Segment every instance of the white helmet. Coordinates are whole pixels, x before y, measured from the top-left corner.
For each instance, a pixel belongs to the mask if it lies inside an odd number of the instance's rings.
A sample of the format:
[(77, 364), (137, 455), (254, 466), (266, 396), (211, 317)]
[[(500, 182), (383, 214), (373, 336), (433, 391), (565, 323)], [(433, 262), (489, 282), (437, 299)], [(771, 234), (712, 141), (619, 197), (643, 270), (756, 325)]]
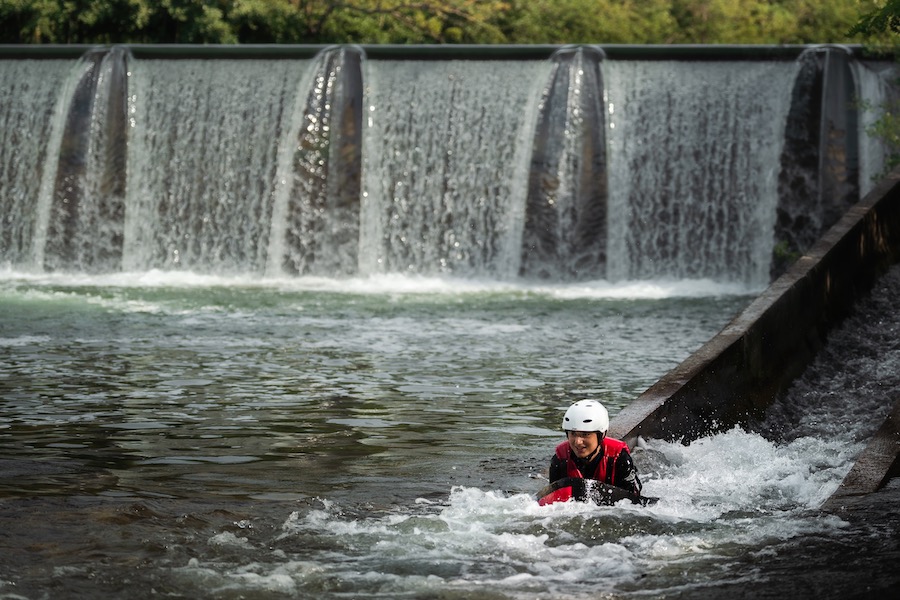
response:
[(599, 402), (595, 400), (581, 400), (574, 403), (565, 413), (562, 424), (563, 431), (597, 431), (605, 434), (609, 427), (609, 418), (607, 409)]

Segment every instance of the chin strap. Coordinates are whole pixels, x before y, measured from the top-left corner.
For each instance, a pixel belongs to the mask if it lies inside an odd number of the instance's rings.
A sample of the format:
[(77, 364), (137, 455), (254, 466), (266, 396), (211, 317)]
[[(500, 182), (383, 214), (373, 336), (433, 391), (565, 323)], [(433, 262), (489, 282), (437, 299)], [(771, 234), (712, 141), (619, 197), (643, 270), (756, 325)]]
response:
[(572, 457), (576, 465), (581, 472), (585, 474), (586, 468), (591, 462), (596, 459), (601, 449), (601, 445), (598, 444), (598, 447), (588, 456), (584, 458), (580, 458), (572, 452)]

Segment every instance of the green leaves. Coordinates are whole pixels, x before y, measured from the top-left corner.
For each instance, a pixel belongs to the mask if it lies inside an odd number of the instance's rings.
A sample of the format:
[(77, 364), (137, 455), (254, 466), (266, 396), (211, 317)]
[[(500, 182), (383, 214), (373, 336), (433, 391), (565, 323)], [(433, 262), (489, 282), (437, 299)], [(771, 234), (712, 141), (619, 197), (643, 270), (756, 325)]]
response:
[(0, 0), (0, 43), (296, 43), (311, 44), (348, 43), (371, 44), (385, 43), (548, 44), (594, 43), (663, 44), (686, 43), (722, 44), (839, 43), (878, 40), (885, 41), (900, 32), (900, 0), (631, 0)]
[(884, 6), (871, 10), (863, 15), (851, 30), (850, 34), (860, 34), (869, 36), (887, 32), (896, 34), (900, 33), (900, 0), (887, 0)]

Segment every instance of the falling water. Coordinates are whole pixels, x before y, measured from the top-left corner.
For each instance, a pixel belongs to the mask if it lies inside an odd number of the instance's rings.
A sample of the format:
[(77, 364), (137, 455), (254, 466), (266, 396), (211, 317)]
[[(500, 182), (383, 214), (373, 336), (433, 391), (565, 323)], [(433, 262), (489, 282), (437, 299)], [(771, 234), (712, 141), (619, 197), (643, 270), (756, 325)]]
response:
[(281, 274), (349, 275), (356, 272), (358, 260), (362, 93), (361, 69), (362, 53), (359, 49), (338, 47), (319, 53), (300, 81), (290, 129), (279, 145), (279, 162), (269, 248), (267, 274)]
[[(561, 61), (439, 61), (365, 60), (361, 52), (336, 47), (311, 60), (128, 59), (128, 131), (115, 135), (112, 60), (97, 64), (84, 60), (68, 69), (66, 61), (2, 61), (6, 91), (3, 169), (3, 261), (16, 266), (97, 271), (170, 269), (225, 273), (345, 275), (387, 273), (449, 274), (465, 277), (635, 280), (701, 278), (761, 287), (768, 283), (783, 136), (797, 65), (790, 61), (707, 62), (602, 60), (599, 52), (572, 51)], [(90, 67), (97, 73), (86, 151), (70, 153), (77, 131), (64, 131), (63, 120), (74, 88), (62, 82), (84, 80)], [(888, 95), (888, 78), (874, 67), (855, 66), (863, 96), (876, 104)], [(861, 142), (865, 185), (884, 162), (883, 152), (869, 139)], [(127, 162), (113, 150), (127, 137)], [(71, 162), (84, 172), (75, 177), (63, 170)], [(4, 148), (20, 147), (15, 157)]]
[(274, 184), (276, 178), (278, 141), (289, 129), (299, 82), (308, 65), (306, 60), (260, 61), (183, 60), (175, 61), (133, 60), (132, 67), (130, 109), (132, 116), (123, 265), (126, 270), (142, 270), (154, 268), (228, 272), (264, 272), (269, 244)]
[(73, 65), (69, 60), (1, 60), (0, 65), (0, 108), (0, 216), (0, 263), (21, 268), (34, 267), (34, 236), (40, 220), (40, 211), (35, 209), (36, 201), (41, 195), (41, 185), (48, 163), (55, 158), (54, 151), (58, 149), (61, 129), (58, 125), (66, 99), (66, 82)]
[(511, 277), (519, 270), (526, 173), (536, 98), (550, 71), (547, 62), (459, 61), (417, 62), (371, 61), (367, 65), (366, 129), (364, 135), (364, 187), (361, 218), (360, 263), (362, 273), (402, 272), (431, 274), (448, 273), (476, 276)]
[(711, 63), (669, 62), (628, 62), (611, 60), (604, 63), (609, 115), (608, 146), (610, 182), (609, 215), (609, 278), (614, 280), (666, 277), (709, 278), (765, 284), (768, 280), (778, 169), (784, 126), (796, 64), (772, 62)]
[(896, 97), (897, 67), (892, 63), (881, 63), (867, 64), (855, 62), (852, 65), (857, 80), (863, 107), (860, 116), (860, 171), (859, 178), (861, 195), (867, 194), (884, 174), (887, 163), (886, 149), (881, 140), (867, 133), (884, 111), (893, 111), (892, 104), (896, 102)]
[(109, 51), (94, 51), (84, 55), (75, 71), (80, 74), (74, 85), (65, 119), (52, 190), (44, 190), (50, 197), (41, 197), (41, 205), (48, 205), (49, 216), (46, 221), (46, 236), (39, 239), (35, 249), (46, 270), (66, 270), (80, 272), (107, 272), (116, 270), (120, 266), (123, 237), (122, 218), (125, 210), (126, 152), (127, 136), (126, 117), (127, 77), (126, 68), (127, 53), (122, 47), (116, 47)]
[(601, 68), (602, 52), (563, 48), (553, 56), (553, 73), (543, 95), (535, 135), (529, 180), (521, 273), (525, 278), (598, 280), (605, 277), (607, 230), (607, 191), (604, 89)]

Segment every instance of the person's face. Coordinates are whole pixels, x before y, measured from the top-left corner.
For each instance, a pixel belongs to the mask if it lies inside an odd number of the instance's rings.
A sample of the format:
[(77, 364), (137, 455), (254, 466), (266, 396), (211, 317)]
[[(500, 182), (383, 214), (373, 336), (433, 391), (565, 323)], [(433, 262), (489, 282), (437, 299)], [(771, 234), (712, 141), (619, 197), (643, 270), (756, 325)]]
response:
[(573, 452), (580, 458), (585, 458), (590, 456), (597, 450), (599, 443), (599, 434), (594, 432), (567, 431), (568, 442)]

